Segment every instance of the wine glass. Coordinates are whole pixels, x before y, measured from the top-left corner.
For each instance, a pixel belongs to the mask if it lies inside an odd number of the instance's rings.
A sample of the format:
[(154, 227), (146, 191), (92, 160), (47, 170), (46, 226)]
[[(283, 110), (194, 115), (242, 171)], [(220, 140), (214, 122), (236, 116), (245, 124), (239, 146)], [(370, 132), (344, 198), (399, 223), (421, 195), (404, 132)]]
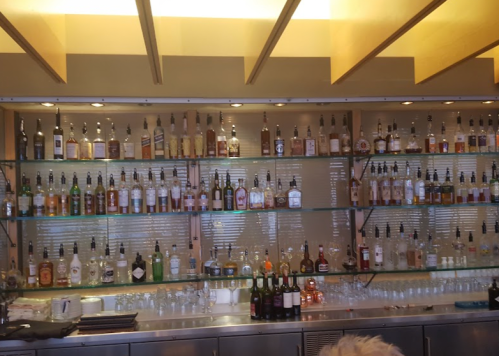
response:
[(211, 315), (212, 311), (212, 307), (216, 304), (217, 298), (217, 291), (215, 290), (211, 290), (209, 291), (208, 302), (208, 311)]
[(338, 259), (340, 256), (341, 248), (340, 244), (336, 241), (335, 240), (331, 242), (330, 241), (328, 248), (328, 254), (331, 258), (330, 269), (330, 271), (334, 272), (339, 270), (337, 267)]
[(237, 305), (237, 302), (234, 301), (234, 295), (233, 297), (234, 292), (237, 288), (237, 285), (235, 280), (231, 280), (228, 288), (230, 292), (230, 300), (229, 304), (230, 306), (234, 306)]

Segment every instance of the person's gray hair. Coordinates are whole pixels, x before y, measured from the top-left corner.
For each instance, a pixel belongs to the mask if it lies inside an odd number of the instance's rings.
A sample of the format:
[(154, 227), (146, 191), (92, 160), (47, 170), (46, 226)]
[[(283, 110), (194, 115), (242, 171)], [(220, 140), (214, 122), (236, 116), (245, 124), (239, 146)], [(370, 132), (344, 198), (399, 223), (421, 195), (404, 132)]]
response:
[(372, 337), (361, 337), (354, 335), (347, 335), (340, 339), (337, 345), (329, 345), (324, 347), (320, 352), (318, 356), (403, 356), (399, 348), (391, 344), (385, 343), (380, 336)]

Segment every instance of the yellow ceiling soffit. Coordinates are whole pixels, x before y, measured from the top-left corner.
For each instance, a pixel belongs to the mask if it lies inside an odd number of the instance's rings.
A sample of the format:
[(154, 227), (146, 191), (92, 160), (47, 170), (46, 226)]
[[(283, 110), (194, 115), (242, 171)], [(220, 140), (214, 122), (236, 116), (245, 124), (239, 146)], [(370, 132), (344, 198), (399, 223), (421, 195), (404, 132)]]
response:
[(156, 39), (156, 35), (155, 26), (150, 0), (136, 0), (137, 8), (138, 12), (148, 58), (149, 64), (150, 65), (154, 84), (163, 84), (162, 65), (161, 56), (158, 49), (158, 43)]
[(283, 5), (280, 13), (276, 19), (265, 19), (257, 20), (249, 24), (248, 33), (247, 54), (244, 58), (245, 80), (245, 84), (254, 84), (265, 63), (268, 59), (299, 4), (301, 0), (287, 0)]
[(478, 56), (499, 44), (499, 19), (497, 15), (499, 11), (499, 0), (453, 0), (445, 3), (414, 28), (415, 63), (415, 80), (416, 84), (425, 82), (447, 70), (471, 58)]
[(382, 0), (376, 1), (354, 0), (331, 0), (331, 57), (330, 61), (331, 69), (331, 84), (339, 83), (364, 63), (375, 56), (387, 47), (439, 6), (444, 0)]
[[(49, 14), (45, 16), (36, 10), (36, 1), (18, 1), (0, 0), (0, 25), (15, 42), (52, 78), (59, 83), (67, 83), (66, 53), (64, 44), (65, 42), (65, 32), (64, 15)], [(48, 17), (52, 23), (50, 24), (46, 21)]]

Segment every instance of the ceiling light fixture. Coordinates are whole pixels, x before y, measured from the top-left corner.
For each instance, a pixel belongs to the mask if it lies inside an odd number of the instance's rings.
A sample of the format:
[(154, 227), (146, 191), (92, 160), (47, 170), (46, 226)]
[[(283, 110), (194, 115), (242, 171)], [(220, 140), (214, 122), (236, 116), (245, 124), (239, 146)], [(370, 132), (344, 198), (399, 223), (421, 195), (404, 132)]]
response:
[(274, 106), (278, 107), (282, 107), (288, 104), (284, 103), (274, 103)]
[(41, 105), (47, 107), (52, 107), (56, 105), (53, 103), (47, 102), (43, 102), (45, 103), (41, 103)]
[(318, 106), (323, 106), (330, 105), (330, 103), (328, 102), (320, 102), (315, 104)]
[(445, 101), (441, 103), (445, 105), (450, 105), (454, 103), (454, 101)]
[(241, 107), (244, 105), (241, 103), (234, 103), (229, 105), (232, 107), (237, 107), (235, 108), (240, 107)]
[(490, 100), (486, 101), (482, 101), (482, 104), (491, 104), (495, 102), (493, 101)]
[(101, 103), (91, 103), (90, 105), (94, 107), (102, 107), (106, 105), (102, 103)]
[(411, 101), (403, 101), (405, 102), (401, 102), (400, 104), (405, 105), (410, 105), (414, 103)]

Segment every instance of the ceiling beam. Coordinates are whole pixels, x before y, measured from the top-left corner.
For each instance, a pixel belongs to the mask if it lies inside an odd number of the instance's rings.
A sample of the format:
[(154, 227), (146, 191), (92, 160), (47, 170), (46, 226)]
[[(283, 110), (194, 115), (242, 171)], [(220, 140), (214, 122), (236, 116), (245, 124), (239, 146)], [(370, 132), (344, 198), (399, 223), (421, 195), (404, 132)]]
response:
[(366, 62), (373, 58), (414, 26), (444, 2), (446, 0), (382, 0), (376, 1), (354, 0), (331, 0), (331, 18), (330, 22), (331, 40), (331, 55), (330, 59), (331, 73), (331, 84), (340, 83)]
[(287, 0), (283, 5), (282, 10), (271, 27), (269, 21), (255, 21), (255, 26), (260, 27), (257, 29), (249, 29), (252, 33), (253, 40), (248, 40), (249, 52), (251, 54), (244, 56), (245, 78), (246, 84), (254, 84), (263, 67), (270, 56), (285, 29), (299, 4), (301, 0)]
[(0, 26), (55, 82), (65, 84), (67, 81), (67, 69), (65, 43), (61, 39), (65, 38), (65, 30), (64, 15), (50, 14), (50, 20), (23, 1), (16, 1), (2, 0), (0, 3)]
[(150, 66), (154, 84), (163, 84), (162, 62), (158, 47), (158, 43), (156, 34), (154, 18), (152, 14), (152, 10), (150, 0), (136, 0), (137, 8), (145, 45), (149, 63)]
[(453, 0), (445, 3), (422, 22), (414, 28), (415, 34), (415, 84), (423, 83), (448, 70), (467, 60), (475, 57), (499, 45), (499, 19), (497, 15), (499, 11), (499, 0), (476, 0), (471, 2), (467, 0)]

